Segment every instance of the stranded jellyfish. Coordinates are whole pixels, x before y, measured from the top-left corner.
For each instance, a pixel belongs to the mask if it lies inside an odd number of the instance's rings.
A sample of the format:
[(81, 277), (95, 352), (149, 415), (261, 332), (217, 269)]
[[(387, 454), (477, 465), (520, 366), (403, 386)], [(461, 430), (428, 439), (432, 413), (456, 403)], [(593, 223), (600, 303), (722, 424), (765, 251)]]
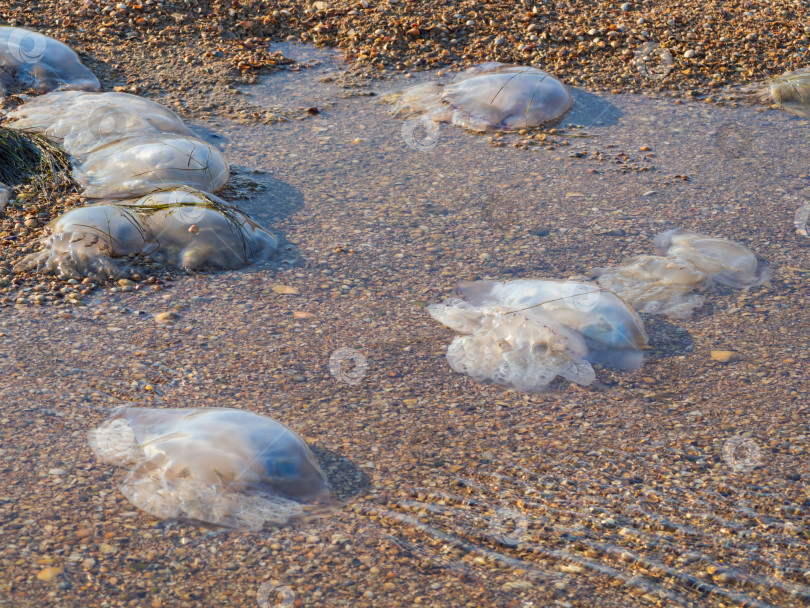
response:
[(235, 269), (250, 263), (265, 261), (277, 248), (277, 239), (239, 210), (216, 197), (190, 188), (182, 188), (153, 193), (130, 203), (91, 205), (69, 211), (49, 224), (44, 250), (26, 257), (15, 266), (15, 271), (30, 270), (59, 273), (75, 278), (89, 276), (101, 281), (119, 276), (121, 271), (114, 259), (130, 255), (143, 256), (191, 270)]
[(523, 391), (543, 390), (557, 375), (582, 385), (588, 385), (596, 379), (591, 363), (634, 370), (641, 366), (648, 340), (641, 319), (622, 299), (594, 284), (571, 281), (543, 280), (516, 280), (503, 283), (482, 281), (459, 284), (461, 297), (429, 306), (428, 311), (434, 319), (465, 335), (455, 337), (447, 351), (448, 364), (455, 370), (479, 381), (490, 381)]
[(125, 139), (96, 150), (74, 168), (74, 178), (85, 187), (83, 195), (89, 198), (113, 198), (120, 199), (147, 194), (159, 189), (185, 185), (213, 193), (225, 184), (229, 176), (229, 166), (225, 158), (215, 147), (194, 138), (167, 134), (160, 134)]
[(159, 409), (127, 407), (118, 409), (109, 420), (88, 434), (89, 443), (97, 458), (102, 462), (131, 469), (120, 488), (123, 495), (141, 510), (161, 519), (187, 518), (229, 528), (257, 531), (267, 522), (280, 525), (305, 514), (306, 510), (302, 503), (326, 503), (330, 497), (330, 489), (323, 473), (305, 442), (294, 432), (277, 421), (245, 411), (226, 408), (182, 409)]
[(759, 262), (753, 252), (743, 245), (726, 239), (704, 236), (688, 230), (674, 229), (663, 233), (654, 238), (654, 244), (659, 256), (644, 255), (628, 259), (623, 266), (593, 269), (590, 274), (598, 278), (599, 285), (618, 294), (638, 310), (655, 314), (663, 314), (678, 318), (688, 318), (703, 302), (703, 296), (693, 292), (713, 283), (718, 283), (744, 289), (764, 283), (771, 277), (767, 266)]
[(31, 99), (8, 115), (11, 127), (40, 133), (57, 142), (77, 161), (82, 161), (91, 153), (101, 147), (130, 137), (168, 133), (187, 136), (194, 135), (175, 113), (162, 105), (137, 96), (118, 92), (94, 93), (75, 91), (65, 91), (52, 93)]
[(41, 92), (46, 92), (61, 89), (78, 89), (94, 91), (99, 89), (99, 81), (79, 60), (78, 56), (69, 47), (58, 41), (35, 32), (16, 27), (0, 26), (0, 93), (4, 87), (31, 88)]
[(810, 117), (810, 68), (805, 68), (801, 70), (786, 73), (772, 80), (769, 89), (770, 95), (776, 104), (785, 110), (793, 114), (804, 117)]
[(472, 131), (503, 130), (512, 130), (535, 127), (562, 117), (572, 106), (573, 100), (566, 86), (548, 73), (537, 68), (503, 64), (493, 62), (474, 67), (454, 77), (450, 83), (444, 86), (436, 84), (418, 85), (404, 91), (398, 96), (392, 114), (397, 117), (406, 118), (417, 115), (423, 115), (436, 122), (450, 122)]
[(211, 145), (193, 137), (191, 132), (174, 112), (156, 103), (130, 95), (118, 93), (91, 94), (79, 92), (64, 92), (44, 96), (25, 104), (11, 114), (13, 128), (36, 131), (61, 144), (74, 160), (74, 178), (85, 188), (83, 195), (89, 198), (106, 198), (121, 199), (148, 194), (157, 190), (180, 186), (189, 186), (208, 192), (214, 192), (223, 186), (229, 177), (229, 166), (223, 155)]

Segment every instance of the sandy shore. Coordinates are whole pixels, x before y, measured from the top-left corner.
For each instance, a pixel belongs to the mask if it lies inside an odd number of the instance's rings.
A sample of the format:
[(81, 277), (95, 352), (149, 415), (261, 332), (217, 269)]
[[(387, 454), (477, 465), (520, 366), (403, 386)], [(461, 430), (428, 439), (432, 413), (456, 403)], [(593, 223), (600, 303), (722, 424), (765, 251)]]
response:
[[(793, 218), (809, 196), (807, 121), (766, 109), (574, 91), (587, 139), (556, 137), (540, 146), (519, 135), (491, 140), (443, 126), (436, 147), (420, 151), (410, 148), (384, 106), (369, 96), (420, 79), (372, 80), (375, 73), (483, 60), (536, 60), (575, 85), (629, 91), (662, 88), (701, 95), (717, 84), (747, 83), (803, 64), (795, 54), (807, 45), (801, 3), (724, 3), (696, 12), (675, 4), (574, 3), (533, 10), (517, 3), (351, 2), (308, 13), (290, 4), (143, 1), (102, 15), (103, 3), (38, 5), (0, 1), (0, 15), (59, 37), (78, 50), (108, 90), (119, 86), (168, 104), (224, 150), (235, 169), (230, 199), (281, 236), (283, 248), (272, 263), (243, 272), (192, 275), (139, 265), (124, 285), (92, 287), (8, 272), (55, 211), (81, 202), (69, 192), (54, 203), (38, 197), (3, 216), (0, 349), (0, 606), (372, 607), (803, 606), (810, 600), (808, 542), (808, 286), (810, 250), (794, 231)], [(597, 386), (585, 388), (558, 382), (549, 394), (524, 395), (474, 383), (448, 369), (443, 354), (454, 333), (431, 322), (423, 307), (450, 294), (459, 279), (573, 276), (650, 250), (653, 234), (677, 225), (742, 241), (772, 265), (773, 282), (747, 292), (718, 288), (693, 318), (683, 322), (645, 316), (653, 350), (640, 373), (599, 369)], [(311, 442), (337, 493), (337, 510), (329, 517), (254, 534), (218, 532), (183, 522), (169, 525), (136, 511), (116, 489), (126, 472), (95, 462), (85, 434), (121, 405), (246, 408), (279, 419)], [(304, 35), (308, 41), (341, 45), (352, 59), (348, 75), (294, 67), (263, 40)], [(622, 24), (670, 47), (675, 66), (667, 79), (640, 78), (622, 54), (643, 42), (635, 34), (608, 36), (610, 24)], [(364, 374), (330, 372), (330, 360), (343, 349), (368, 363)], [(83, 306), (62, 305), (64, 288), (82, 295)], [(278, 102), (273, 92), (291, 86), (295, 103)], [(711, 351), (735, 352), (722, 363)]]

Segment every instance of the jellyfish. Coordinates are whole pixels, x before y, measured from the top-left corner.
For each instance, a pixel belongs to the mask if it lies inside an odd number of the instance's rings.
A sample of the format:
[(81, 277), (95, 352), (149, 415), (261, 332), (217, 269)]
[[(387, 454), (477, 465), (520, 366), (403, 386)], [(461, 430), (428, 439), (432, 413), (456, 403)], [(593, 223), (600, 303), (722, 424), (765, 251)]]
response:
[(666, 253), (667, 256), (690, 262), (700, 271), (704, 273), (713, 281), (733, 287), (745, 289), (765, 283), (770, 279), (770, 272), (767, 265), (759, 262), (755, 254), (743, 245), (727, 239), (705, 236), (685, 229), (674, 229), (655, 236), (654, 245), (658, 253)]
[(234, 269), (253, 262), (265, 261), (277, 248), (277, 239), (242, 212), (215, 196), (186, 187), (153, 193), (134, 202), (132, 207), (143, 217), (143, 222), (157, 243), (157, 248), (149, 255), (152, 259), (187, 269)]
[(266, 523), (281, 525), (314, 511), (313, 505), (329, 503), (330, 486), (307, 444), (294, 432), (279, 422), (247, 411), (225, 408), (156, 409), (151, 408), (121, 407), (98, 428), (88, 433), (89, 444), (99, 461), (130, 469), (119, 490), (136, 507), (160, 519), (189, 519), (228, 528), (258, 532)]
[(80, 61), (77, 55), (69, 47), (58, 41), (35, 32), (16, 27), (0, 26), (0, 88), (17, 87), (32, 88), (40, 92), (71, 89), (97, 91), (100, 87), (99, 81)]
[(704, 236), (685, 229), (673, 229), (656, 236), (654, 242), (658, 256), (643, 255), (630, 258), (620, 267), (593, 268), (589, 274), (598, 278), (599, 285), (619, 295), (639, 311), (654, 314), (662, 314), (676, 318), (687, 318), (704, 303), (704, 297), (695, 291), (703, 290), (714, 282), (737, 288), (747, 289), (767, 282), (771, 276), (768, 267), (757, 259), (756, 255), (743, 245), (727, 239)]
[(540, 280), (516, 280), (507, 282), (479, 281), (459, 284), (459, 292), (462, 297), (429, 306), (428, 311), (434, 319), (465, 335), (457, 336), (448, 348), (447, 359), (453, 369), (480, 381), (490, 381), (522, 391), (533, 392), (545, 389), (557, 375), (585, 386), (596, 380), (591, 363), (626, 369), (639, 369), (643, 360), (643, 351), (648, 348), (648, 339), (641, 319), (622, 299), (594, 284), (575, 281)]
[(97, 149), (74, 168), (74, 178), (85, 188), (83, 195), (89, 198), (104, 198), (123, 199), (148, 194), (157, 190), (182, 186), (188, 186), (207, 192), (215, 192), (225, 184), (229, 175), (229, 166), (225, 158), (216, 148), (198, 139), (168, 134), (161, 134), (125, 139)]
[(49, 234), (44, 240), (44, 249), (23, 258), (14, 268), (15, 272), (30, 270), (63, 274), (73, 278), (91, 277), (101, 281), (122, 276), (122, 270), (114, 259), (129, 256), (142, 256), (190, 270), (208, 270), (233, 269), (268, 259), (277, 248), (277, 239), (239, 210), (215, 196), (187, 187), (152, 193), (129, 203), (97, 204), (68, 211), (47, 226)]
[(783, 109), (795, 115), (807, 118), (810, 117), (810, 67), (795, 71), (788, 72), (772, 80), (769, 89), (770, 95), (774, 102)]
[(131, 137), (169, 133), (184, 136), (194, 136), (174, 112), (159, 104), (143, 98), (125, 93), (93, 93), (77, 91), (60, 91), (34, 98), (8, 114), (10, 127), (41, 133), (60, 144), (78, 163), (85, 160), (87, 156), (99, 148)]
[(537, 68), (491, 62), (476, 66), (458, 75), (448, 85), (428, 84), (418, 85), (402, 92), (397, 98), (392, 114), (397, 117), (406, 118), (417, 115), (423, 115), (436, 122), (451, 122), (466, 129), (479, 132), (491, 130), (514, 130), (537, 127), (560, 118), (572, 107), (573, 99), (565, 85), (548, 73)]
[(135, 212), (127, 208), (109, 204), (98, 204), (71, 210), (51, 222), (47, 227), (49, 234), (44, 240), (44, 247), (41, 251), (28, 255), (14, 266), (14, 271), (34, 270), (43, 273), (56, 273), (77, 279), (88, 277), (101, 281), (121, 276), (121, 269), (114, 259), (129, 255), (140, 255), (152, 251), (157, 244)]
[(708, 277), (688, 261), (660, 256), (642, 255), (628, 259), (621, 267), (599, 268), (592, 269), (589, 274), (597, 278), (600, 286), (618, 294), (638, 311), (653, 314), (660, 314), (678, 318), (688, 318), (694, 310), (703, 305), (704, 299), (702, 295), (691, 292), (702, 287)]

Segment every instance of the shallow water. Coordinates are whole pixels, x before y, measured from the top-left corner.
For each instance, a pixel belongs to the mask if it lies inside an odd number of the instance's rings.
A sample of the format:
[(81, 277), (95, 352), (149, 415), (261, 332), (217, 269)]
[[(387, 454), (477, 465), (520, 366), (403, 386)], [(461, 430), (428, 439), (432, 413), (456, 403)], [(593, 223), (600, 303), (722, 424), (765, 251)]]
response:
[[(69, 320), (43, 310), (3, 311), (0, 367), (15, 382), (2, 388), (5, 404), (22, 415), (13, 424), (49, 429), (50, 443), (35, 452), (45, 468), (49, 452), (105, 418), (111, 406), (134, 404), (177, 407), (238, 406), (281, 420), (312, 444), (344, 459), (323, 468), (348, 506), (344, 515), (299, 529), (266, 532), (255, 543), (288, 542), (295, 534), (346, 535), (359, 553), (372, 554), (379, 568), (409, 582), (389, 592), (351, 559), (341, 587), (330, 587), (286, 556), (273, 557), (272, 575), (313, 606), (358, 605), (367, 589), (386, 600), (441, 605), (543, 606), (547, 605), (802, 606), (810, 599), (806, 545), (808, 510), (807, 398), (808, 394), (807, 285), (810, 251), (798, 242), (793, 221), (810, 194), (808, 121), (774, 110), (573, 91), (575, 106), (563, 124), (582, 125), (553, 149), (519, 150), (449, 126), (427, 133), (389, 117), (381, 94), (431, 77), (423, 75), (348, 89), (319, 79), (339, 71), (323, 52), (312, 52), (322, 67), (273, 75), (247, 91), (253, 100), (288, 109), (318, 108), (319, 114), (271, 126), (235, 124), (223, 116), (217, 123), (193, 125), (237, 167), (232, 191), (241, 209), (283, 237), (275, 260), (244, 272), (184, 277), (158, 295), (102, 292)], [(552, 394), (525, 396), (470, 382), (448, 368), (443, 355), (453, 333), (432, 321), (423, 307), (451, 294), (457, 280), (569, 277), (652, 250), (652, 236), (674, 226), (741, 241), (772, 266), (775, 280), (745, 296), (721, 287), (693, 320), (671, 322), (645, 318), (653, 350), (640, 371), (598, 369), (599, 388), (580, 389), (559, 383)], [(743, 361), (722, 367), (708, 356), (717, 347), (743, 351)], [(193, 555), (205, 563), (212, 540), (189, 533)], [(307, 562), (328, 568), (334, 553), (314, 548)], [(153, 316), (170, 309), (180, 316), (173, 324), (155, 323)], [(6, 457), (24, 458), (25, 445), (4, 445)], [(149, 526), (147, 516), (136, 517), (136, 528)], [(206, 576), (219, 576), (215, 559)], [(630, 162), (612, 162), (622, 152)]]

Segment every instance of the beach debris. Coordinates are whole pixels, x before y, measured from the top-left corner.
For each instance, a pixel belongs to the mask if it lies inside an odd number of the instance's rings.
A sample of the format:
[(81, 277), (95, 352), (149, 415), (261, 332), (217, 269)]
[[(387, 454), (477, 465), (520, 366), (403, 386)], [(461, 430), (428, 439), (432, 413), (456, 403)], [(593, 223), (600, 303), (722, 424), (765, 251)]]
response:
[(600, 286), (619, 295), (638, 311), (654, 314), (661, 314), (677, 318), (687, 318), (704, 303), (704, 296), (694, 291), (703, 291), (715, 282), (744, 290), (765, 283), (771, 278), (767, 265), (758, 261), (756, 255), (743, 245), (730, 240), (702, 235), (689, 230), (673, 229), (656, 236), (653, 242), (658, 255), (641, 255), (626, 260), (623, 266), (592, 269), (589, 274), (597, 278)]
[(74, 167), (74, 179), (86, 189), (82, 193), (85, 197), (100, 199), (104, 198), (123, 199), (173, 187), (188, 186), (207, 192), (215, 192), (225, 184), (229, 176), (229, 166), (225, 158), (216, 148), (198, 139), (171, 135), (150, 135), (121, 141), (99, 149), (87, 156), (85, 160)]
[(87, 93), (71, 91), (51, 94), (32, 100), (11, 113), (13, 129), (37, 132), (61, 144), (73, 160), (75, 180), (84, 187), (83, 196), (96, 199), (124, 199), (178, 186), (190, 186), (206, 192), (215, 192), (225, 184), (229, 176), (229, 166), (223, 155), (213, 146), (196, 138), (175, 113), (159, 104), (134, 96), (121, 93)]
[(162, 409), (123, 407), (115, 411), (110, 419), (88, 434), (89, 445), (101, 462), (131, 469), (120, 488), (123, 495), (138, 508), (160, 519), (186, 518), (224, 527), (249, 531), (260, 531), (265, 523), (280, 525), (305, 515), (307, 510), (303, 503), (326, 503), (330, 497), (330, 489), (324, 474), (307, 445), (297, 434), (279, 422), (247, 411), (225, 408)]
[(15, 272), (32, 270), (62, 274), (72, 278), (91, 277), (103, 281), (120, 277), (123, 272), (114, 259), (129, 256), (147, 256), (157, 261), (191, 270), (216, 269), (232, 269), (267, 259), (277, 248), (276, 238), (236, 208), (214, 196), (188, 187), (156, 192), (129, 203), (105, 203), (72, 209), (49, 224), (44, 250), (26, 256), (14, 268)]
[(395, 104), (391, 114), (399, 118), (409, 118), (415, 116), (424, 116), (435, 122), (450, 122), (469, 130), (479, 132), (494, 130), (515, 130), (535, 127), (560, 119), (572, 106), (573, 100), (566, 86), (550, 74), (538, 68), (489, 62), (471, 68), (457, 75), (446, 85), (432, 83), (417, 85), (394, 96)]
[(45, 137), (38, 134), (19, 131), (0, 126), (0, 184), (5, 185), (10, 199), (14, 188), (28, 183), (40, 188), (53, 187), (63, 184), (72, 183), (70, 162), (68, 154), (58, 146), (52, 143)]
[(112, 92), (98, 93), (78, 91), (60, 91), (33, 98), (8, 114), (9, 126), (15, 129), (40, 133), (57, 142), (77, 161), (84, 161), (89, 154), (102, 147), (128, 138), (169, 133), (189, 137), (194, 135), (174, 112), (155, 102), (127, 93)]
[(101, 88), (98, 79), (80, 61), (76, 53), (63, 43), (33, 31), (18, 27), (0, 26), (0, 93), (5, 89), (33, 89), (42, 93), (56, 90), (77, 89), (95, 91)]
[(769, 88), (770, 96), (776, 104), (789, 113), (810, 119), (810, 67), (799, 70), (788, 72), (772, 80)]
[(593, 283), (570, 281), (525, 279), (506, 282), (478, 281), (458, 284), (461, 298), (450, 298), (443, 303), (428, 305), (428, 312), (434, 319), (463, 334), (454, 338), (447, 351), (448, 363), (453, 369), (478, 381), (490, 381), (525, 392), (542, 391), (558, 376), (583, 385), (590, 385), (596, 378), (591, 363), (626, 369), (640, 369), (648, 342), (642, 320), (623, 300)]

